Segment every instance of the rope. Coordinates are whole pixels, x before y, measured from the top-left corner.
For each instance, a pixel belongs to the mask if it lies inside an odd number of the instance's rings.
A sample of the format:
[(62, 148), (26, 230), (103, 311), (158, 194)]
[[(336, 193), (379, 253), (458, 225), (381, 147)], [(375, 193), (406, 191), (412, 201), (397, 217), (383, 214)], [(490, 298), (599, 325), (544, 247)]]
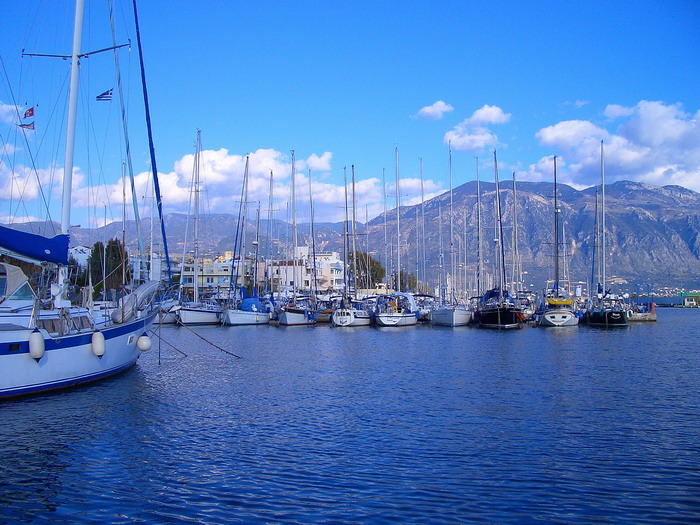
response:
[(171, 343), (166, 340), (154, 330), (151, 330), (152, 335), (156, 336), (159, 340), (165, 343), (183, 355), (183, 356), (188, 357), (188, 355), (187, 354), (176, 347)]
[(201, 339), (215, 348), (227, 354), (240, 359), (243, 358), (219, 346), (208, 340), (196, 332), (186, 325), (182, 323), (179, 319), (176, 319), (178, 325), (188, 329), (192, 333)]

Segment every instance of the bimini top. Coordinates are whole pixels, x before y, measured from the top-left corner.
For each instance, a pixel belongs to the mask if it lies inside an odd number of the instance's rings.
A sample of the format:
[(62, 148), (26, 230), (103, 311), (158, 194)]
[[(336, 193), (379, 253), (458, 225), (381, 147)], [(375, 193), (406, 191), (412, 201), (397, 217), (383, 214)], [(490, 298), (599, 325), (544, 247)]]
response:
[[(12, 297), (17, 292), (25, 286), (31, 290), (27, 279), (24, 273), (19, 267), (3, 262), (0, 265), (0, 305), (8, 298)], [(29, 292), (28, 290), (22, 290), (22, 299), (26, 299)], [(28, 297), (33, 298), (33, 291)]]

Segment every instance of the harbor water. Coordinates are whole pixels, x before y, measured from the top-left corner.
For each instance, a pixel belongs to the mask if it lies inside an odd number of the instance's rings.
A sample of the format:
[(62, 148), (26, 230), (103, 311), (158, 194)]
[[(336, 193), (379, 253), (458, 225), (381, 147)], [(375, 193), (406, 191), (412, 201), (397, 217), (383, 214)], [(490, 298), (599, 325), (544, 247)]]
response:
[(557, 329), (532, 328), (503, 332), (463, 327), (350, 328), (253, 326), (241, 327), (161, 328), (160, 337), (131, 370), (112, 379), (53, 394), (5, 401), (0, 406), (2, 445), (0, 449), (0, 522), (9, 523), (461, 523), (689, 523), (700, 521), (700, 310), (658, 309), (658, 322), (608, 330), (582, 326)]

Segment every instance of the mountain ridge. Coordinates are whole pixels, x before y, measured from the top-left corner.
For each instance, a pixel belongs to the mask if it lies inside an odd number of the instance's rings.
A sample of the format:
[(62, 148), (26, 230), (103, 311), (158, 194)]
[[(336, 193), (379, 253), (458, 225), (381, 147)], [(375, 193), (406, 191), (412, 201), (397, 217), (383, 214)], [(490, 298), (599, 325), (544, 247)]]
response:
[[(618, 181), (605, 186), (606, 218), (607, 272), (611, 280), (632, 286), (647, 283), (657, 287), (700, 287), (700, 193), (675, 185), (661, 187), (630, 181)], [(524, 284), (539, 289), (551, 275), (553, 264), (553, 184), (549, 182), (532, 182), (518, 181), (516, 185), (518, 233), (518, 251), (528, 278)], [(439, 269), (440, 226), (442, 230), (443, 261), (449, 262), (449, 191), (420, 204), (400, 207), (402, 268), (415, 273), (418, 254), (425, 242), (427, 272), (434, 276)], [(596, 187), (579, 190), (564, 184), (557, 185), (564, 234), (562, 262), (568, 267), (571, 280), (590, 281), (595, 241)], [(476, 181), (470, 181), (453, 189), (453, 220), (456, 249), (463, 273), (465, 258), (468, 277), (475, 273), (477, 246)], [(395, 255), (397, 242), (396, 208), (356, 226), (358, 251), (368, 251), (383, 263), (387, 259), (385, 246)], [(206, 254), (219, 254), (232, 249), (237, 218), (232, 214), (211, 214), (200, 217), (200, 250)], [(493, 240), (495, 189), (494, 182), (481, 182), (482, 226), (482, 244), (485, 257), (484, 268), (492, 268), (494, 259)], [(271, 257), (285, 257), (291, 244), (291, 227), (282, 220), (273, 219), (270, 229), (266, 220), (260, 219), (260, 255), (267, 254), (266, 233), (271, 230)], [(171, 257), (181, 255), (192, 234), (185, 213), (166, 214), (165, 223)], [(513, 200), (513, 180), (499, 183), (503, 218), (507, 271), (512, 266)], [(343, 251), (343, 222), (314, 224), (317, 251)], [(113, 223), (97, 229), (74, 228), (71, 246), (83, 244), (89, 246), (98, 241), (121, 236), (122, 223)], [(246, 232), (249, 253), (255, 233), (255, 221), (247, 221)], [(309, 223), (298, 225), (299, 244), (307, 244)], [(150, 218), (145, 218), (141, 225), (145, 244), (150, 243)], [(135, 238), (135, 221), (127, 221), (127, 238)], [(421, 209), (425, 212), (425, 236), (422, 230)], [(160, 237), (159, 227), (153, 226), (154, 236)], [(416, 246), (416, 239), (421, 239), (419, 250)], [(464, 241), (466, 219), (466, 247)]]

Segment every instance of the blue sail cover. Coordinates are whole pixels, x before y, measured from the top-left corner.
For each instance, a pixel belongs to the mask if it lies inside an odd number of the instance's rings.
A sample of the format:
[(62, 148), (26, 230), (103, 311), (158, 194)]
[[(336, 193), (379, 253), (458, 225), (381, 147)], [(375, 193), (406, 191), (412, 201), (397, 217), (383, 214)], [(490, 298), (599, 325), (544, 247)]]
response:
[(17, 230), (0, 225), (0, 247), (10, 250), (16, 253), (33, 259), (67, 265), (68, 261), (69, 235), (65, 234), (61, 234), (50, 238), (35, 234)]

